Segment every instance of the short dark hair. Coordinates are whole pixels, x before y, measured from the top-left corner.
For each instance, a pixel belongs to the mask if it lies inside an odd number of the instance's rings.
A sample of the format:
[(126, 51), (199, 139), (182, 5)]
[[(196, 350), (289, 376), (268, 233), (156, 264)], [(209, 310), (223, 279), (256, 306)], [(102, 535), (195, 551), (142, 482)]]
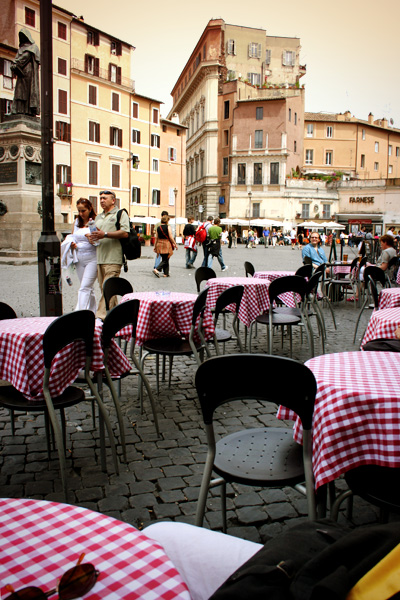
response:
[(213, 216), (208, 216), (207, 219), (207, 221), (213, 221), (214, 217), (213, 219)]
[(166, 216), (170, 215), (169, 214), (168, 212), (164, 210), (164, 211), (161, 212), (161, 217)]

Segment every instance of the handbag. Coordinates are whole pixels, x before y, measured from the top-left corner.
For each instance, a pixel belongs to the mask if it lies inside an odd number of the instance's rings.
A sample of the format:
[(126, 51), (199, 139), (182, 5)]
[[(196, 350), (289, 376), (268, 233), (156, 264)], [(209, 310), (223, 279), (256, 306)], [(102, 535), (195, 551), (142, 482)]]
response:
[(194, 236), (189, 236), (185, 238), (184, 245), (185, 248), (197, 252), (196, 241)]

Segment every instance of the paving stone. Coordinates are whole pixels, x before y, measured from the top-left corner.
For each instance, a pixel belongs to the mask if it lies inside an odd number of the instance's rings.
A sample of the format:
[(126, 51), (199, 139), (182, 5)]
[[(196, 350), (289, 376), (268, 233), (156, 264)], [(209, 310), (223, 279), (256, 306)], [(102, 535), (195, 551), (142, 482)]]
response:
[(176, 477), (190, 475), (192, 474), (191, 470), (185, 466), (181, 465), (176, 465), (174, 466), (168, 466), (163, 469), (166, 478), (171, 477)]
[(167, 477), (169, 478), (160, 479), (159, 484), (161, 490), (163, 491), (177, 489), (181, 489), (185, 487), (186, 485), (182, 478), (180, 477)]
[(179, 489), (174, 489), (176, 490), (162, 491), (159, 493), (159, 497), (162, 501), (164, 503), (181, 502), (185, 500), (188, 500), (187, 496)]
[(242, 494), (238, 496), (234, 499), (234, 505), (238, 508), (249, 506), (253, 506), (260, 505), (264, 503), (260, 495), (254, 492), (250, 492), (246, 494)]
[(84, 502), (92, 501), (96, 501), (98, 498), (102, 496), (102, 489), (98, 487), (94, 487), (96, 488), (88, 488), (77, 490), (76, 491), (76, 495), (78, 499), (79, 503)]
[(134, 505), (136, 508), (145, 507), (153, 507), (157, 504), (157, 500), (154, 494), (148, 493), (144, 494), (135, 495), (134, 501)]
[(104, 512), (116, 510), (117, 511), (122, 511), (126, 510), (129, 506), (129, 502), (127, 496), (114, 496), (106, 498), (99, 500), (98, 504), (100, 512)]
[(291, 504), (287, 502), (277, 503), (269, 505), (266, 508), (267, 512), (273, 522), (274, 521), (282, 520), (298, 516), (297, 513)]
[(166, 517), (175, 517), (181, 514), (180, 507), (176, 504), (157, 504), (154, 508), (154, 514), (156, 519), (162, 519)]
[(52, 481), (46, 481), (40, 480), (42, 481), (35, 481), (27, 482), (25, 486), (25, 493), (27, 497), (36, 494), (40, 494), (42, 495), (51, 493), (54, 490)]
[(253, 523), (264, 522), (268, 519), (268, 515), (266, 511), (262, 510), (258, 507), (244, 507), (236, 510), (238, 520), (242, 523), (247, 525)]

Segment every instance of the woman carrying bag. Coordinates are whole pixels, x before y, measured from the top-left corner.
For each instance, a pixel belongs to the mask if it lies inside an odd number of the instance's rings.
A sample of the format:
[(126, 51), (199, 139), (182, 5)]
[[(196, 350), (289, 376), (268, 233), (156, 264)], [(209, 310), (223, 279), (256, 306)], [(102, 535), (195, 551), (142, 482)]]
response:
[(157, 229), (154, 251), (161, 256), (161, 262), (158, 267), (153, 269), (153, 273), (158, 277), (169, 277), (169, 259), (172, 255), (174, 249), (178, 249), (177, 245), (172, 236), (172, 232), (170, 226), (168, 225), (170, 218), (168, 215), (164, 215), (161, 219), (161, 224)]

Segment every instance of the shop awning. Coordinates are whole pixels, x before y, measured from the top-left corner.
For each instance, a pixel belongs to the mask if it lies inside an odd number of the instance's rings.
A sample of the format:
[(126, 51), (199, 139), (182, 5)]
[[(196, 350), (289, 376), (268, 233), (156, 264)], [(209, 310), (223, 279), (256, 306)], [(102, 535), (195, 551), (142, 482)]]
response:
[(365, 220), (369, 220), (375, 223), (379, 223), (383, 222), (383, 213), (336, 213), (336, 221), (347, 222), (350, 220), (358, 220), (360, 221)]

